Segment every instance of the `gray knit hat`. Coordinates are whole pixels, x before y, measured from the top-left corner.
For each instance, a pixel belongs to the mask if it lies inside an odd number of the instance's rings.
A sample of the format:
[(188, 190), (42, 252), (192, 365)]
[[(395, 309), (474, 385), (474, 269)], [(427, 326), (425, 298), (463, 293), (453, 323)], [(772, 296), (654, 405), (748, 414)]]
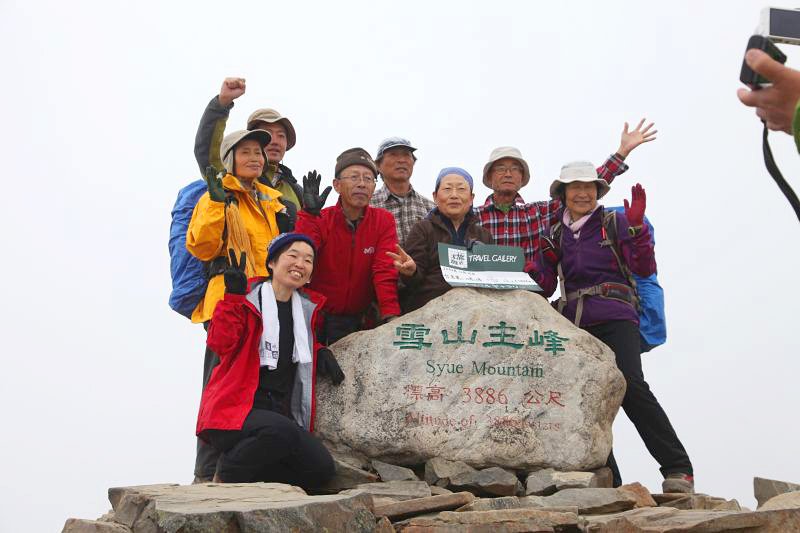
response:
[(271, 136), (269, 132), (265, 130), (256, 129), (251, 131), (245, 130), (238, 130), (224, 137), (220, 147), (220, 157), (226, 170), (230, 173), (234, 173), (234, 149), (237, 144), (246, 139), (253, 139), (259, 142), (262, 149), (271, 142)]
[(491, 152), (489, 160), (485, 165), (483, 171), (483, 182), (486, 187), (491, 188), (491, 180), (489, 179), (489, 175), (492, 165), (497, 161), (504, 158), (512, 158), (519, 161), (523, 168), (523, 178), (521, 184), (523, 187), (529, 183), (531, 175), (528, 164), (523, 158), (518, 148), (506, 146), (496, 148)]
[(609, 192), (610, 187), (604, 179), (599, 178), (595, 167), (591, 162), (585, 161), (575, 161), (564, 165), (561, 170), (559, 178), (553, 181), (550, 187), (550, 192), (551, 198), (559, 198), (566, 184), (574, 182), (595, 182), (598, 187), (598, 191), (597, 198), (599, 199)]

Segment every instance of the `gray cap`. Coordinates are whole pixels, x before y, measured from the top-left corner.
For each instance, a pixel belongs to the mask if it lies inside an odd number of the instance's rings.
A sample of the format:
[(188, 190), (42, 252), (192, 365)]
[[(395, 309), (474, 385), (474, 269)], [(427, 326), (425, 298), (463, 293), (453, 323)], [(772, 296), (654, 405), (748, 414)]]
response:
[(283, 125), (286, 131), (287, 139), (287, 151), (291, 149), (296, 143), (296, 134), (293, 126), (290, 120), (280, 114), (277, 110), (269, 108), (263, 108), (255, 111), (248, 117), (247, 124), (247, 128), (251, 130), (255, 129), (255, 124), (260, 121), (268, 123), (279, 123)]
[(257, 130), (238, 130), (224, 137), (220, 147), (220, 157), (226, 170), (232, 174), (234, 170), (234, 157), (233, 150), (236, 145), (242, 141), (248, 139), (253, 139), (260, 143), (262, 149), (271, 142), (271, 136), (269, 132), (265, 130), (255, 129)]
[(523, 178), (521, 184), (523, 187), (529, 183), (531, 175), (528, 164), (522, 156), (518, 148), (507, 146), (495, 148), (491, 153), (489, 160), (485, 165), (483, 171), (483, 182), (486, 187), (491, 188), (491, 182), (489, 178), (489, 173), (493, 164), (497, 161), (504, 158), (512, 158), (519, 161), (523, 168)]
[(598, 189), (597, 199), (599, 199), (609, 192), (610, 187), (606, 181), (598, 177), (597, 171), (595, 167), (591, 162), (585, 161), (575, 161), (564, 165), (561, 170), (559, 178), (553, 181), (550, 187), (550, 194), (553, 199), (558, 198), (563, 189), (566, 184), (574, 182), (593, 182), (597, 183)]
[[(417, 149), (411, 145), (410, 141), (404, 138), (398, 137), (390, 137), (381, 141), (377, 150), (375, 161), (378, 162), (382, 157), (385, 151), (397, 147), (402, 147), (408, 149), (413, 154)], [(414, 157), (415, 161), (416, 157)]]

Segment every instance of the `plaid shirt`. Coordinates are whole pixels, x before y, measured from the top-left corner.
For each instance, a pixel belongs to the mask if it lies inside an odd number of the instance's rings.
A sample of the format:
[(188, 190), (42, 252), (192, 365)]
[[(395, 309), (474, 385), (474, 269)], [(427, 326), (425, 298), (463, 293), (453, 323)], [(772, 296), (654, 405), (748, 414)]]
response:
[(425, 217), (435, 206), (433, 201), (420, 195), (412, 187), (409, 192), (405, 197), (398, 196), (390, 192), (385, 185), (374, 194), (370, 201), (371, 206), (385, 209), (392, 213), (396, 222), (398, 242), (404, 247), (405, 240), (411, 229), (417, 222)]
[[(496, 207), (494, 203), (493, 195), (489, 196), (484, 204), (474, 209), (480, 220), (480, 224), (492, 233), (496, 245), (515, 246), (523, 248), (527, 267), (533, 266), (535, 252), (539, 249), (539, 242), (549, 226), (558, 221), (558, 212), (561, 206), (560, 200), (555, 199), (530, 203), (526, 203), (518, 193), (510, 210), (506, 213)], [(603, 165), (597, 169), (598, 176), (610, 184), (615, 177), (625, 172), (629, 168), (618, 154), (613, 154)]]

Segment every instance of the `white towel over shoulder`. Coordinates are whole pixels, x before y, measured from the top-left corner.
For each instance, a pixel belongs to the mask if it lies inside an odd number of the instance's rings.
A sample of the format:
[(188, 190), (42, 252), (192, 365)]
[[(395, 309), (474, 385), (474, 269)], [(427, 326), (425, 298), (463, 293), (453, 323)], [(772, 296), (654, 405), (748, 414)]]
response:
[[(280, 326), (278, 316), (277, 304), (271, 282), (263, 282), (260, 289), (263, 329), (259, 347), (260, 365), (267, 366), (271, 371), (277, 367), (279, 352)], [(294, 290), (291, 299), (294, 341), (293, 362), (298, 363), (310, 363), (312, 359), (308, 342), (308, 335), (299, 294)]]

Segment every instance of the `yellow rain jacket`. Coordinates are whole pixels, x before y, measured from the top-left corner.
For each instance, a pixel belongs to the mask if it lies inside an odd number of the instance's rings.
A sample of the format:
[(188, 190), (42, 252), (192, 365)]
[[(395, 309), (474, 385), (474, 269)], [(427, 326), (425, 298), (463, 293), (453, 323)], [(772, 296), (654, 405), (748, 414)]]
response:
[[(277, 200), (281, 193), (254, 180), (259, 199), (258, 203), (242, 186), (235, 176), (228, 174), (222, 180), (223, 187), (234, 195), (238, 202), (238, 209), (250, 240), (252, 250), (254, 255), (255, 277), (268, 277), (266, 266), (268, 245), (279, 233), (275, 214), (286, 208)], [(223, 236), (225, 225), (225, 203), (211, 200), (208, 191), (200, 199), (194, 209), (187, 233), (186, 246), (189, 252), (202, 261), (210, 261), (219, 256), (228, 256)], [(210, 320), (217, 302), (223, 298), (225, 289), (223, 275), (219, 274), (210, 279), (203, 299), (199, 302), (192, 315), (192, 322), (200, 323)]]

